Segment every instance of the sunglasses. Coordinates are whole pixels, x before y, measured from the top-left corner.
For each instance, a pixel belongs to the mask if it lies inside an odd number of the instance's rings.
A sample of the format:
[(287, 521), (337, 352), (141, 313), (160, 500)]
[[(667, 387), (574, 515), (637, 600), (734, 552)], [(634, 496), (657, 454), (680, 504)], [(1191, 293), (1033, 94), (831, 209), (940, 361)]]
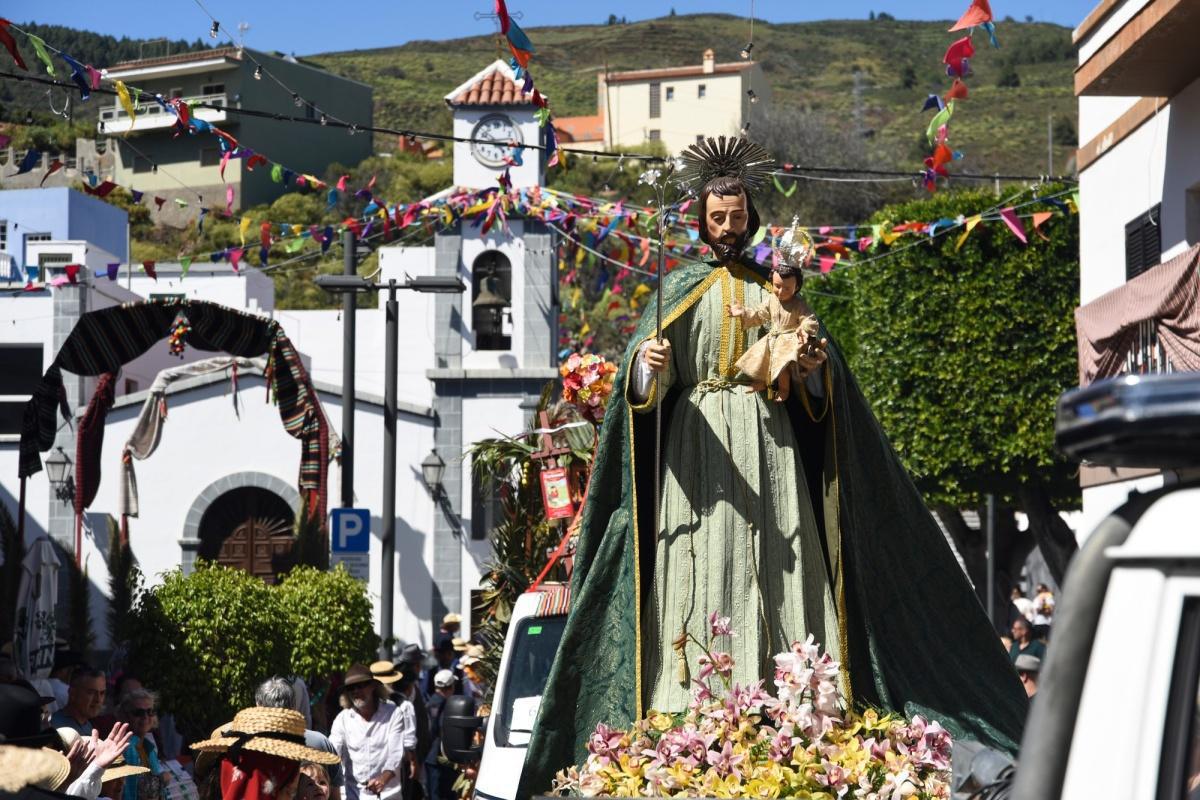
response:
[(129, 712), (130, 716), (134, 718), (139, 718), (153, 717), (157, 716), (157, 712), (152, 709), (142, 709), (134, 709)]

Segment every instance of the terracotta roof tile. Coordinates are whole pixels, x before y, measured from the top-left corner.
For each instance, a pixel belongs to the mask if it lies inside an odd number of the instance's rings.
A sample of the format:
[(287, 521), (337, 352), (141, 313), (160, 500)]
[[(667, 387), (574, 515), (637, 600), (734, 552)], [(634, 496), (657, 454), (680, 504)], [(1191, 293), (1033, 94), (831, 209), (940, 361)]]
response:
[(528, 95), (523, 94), (518, 83), (499, 69), (493, 69), (482, 77), (461, 91), (448, 102), (453, 106), (510, 106), (527, 105), (531, 102)]
[(603, 117), (599, 115), (592, 115), (588, 116), (558, 117), (553, 119), (554, 126), (563, 141), (574, 142), (599, 141), (603, 139)]
[(221, 48), (181, 53), (165, 56), (122, 62), (113, 65), (108, 69), (115, 70), (122, 70), (189, 62), (219, 58), (229, 58), (240, 60), (237, 48), (232, 47)]

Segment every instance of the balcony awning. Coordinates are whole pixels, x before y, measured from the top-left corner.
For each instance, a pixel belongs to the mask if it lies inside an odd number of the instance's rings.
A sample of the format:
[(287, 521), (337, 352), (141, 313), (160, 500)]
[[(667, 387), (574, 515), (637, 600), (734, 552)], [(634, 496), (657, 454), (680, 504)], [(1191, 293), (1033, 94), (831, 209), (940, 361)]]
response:
[(1145, 272), (1075, 311), (1078, 348), (1080, 386), (1119, 374), (1136, 339), (1138, 326), (1150, 322), (1169, 360), (1180, 371), (1200, 371), (1200, 287), (1197, 273), (1200, 268), (1200, 243), (1187, 251)]

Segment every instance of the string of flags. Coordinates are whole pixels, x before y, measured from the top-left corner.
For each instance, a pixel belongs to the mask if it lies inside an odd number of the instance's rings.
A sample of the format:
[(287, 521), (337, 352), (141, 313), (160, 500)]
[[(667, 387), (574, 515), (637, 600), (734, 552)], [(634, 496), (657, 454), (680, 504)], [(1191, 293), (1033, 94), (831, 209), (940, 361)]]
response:
[(949, 126), (956, 109), (956, 104), (968, 99), (969, 91), (964, 79), (971, 75), (970, 61), (975, 53), (972, 37), (976, 28), (981, 28), (986, 32), (993, 48), (999, 48), (989, 0), (972, 0), (971, 4), (956, 23), (950, 28), (951, 32), (966, 30), (967, 34), (951, 43), (942, 59), (947, 76), (953, 80), (945, 95), (929, 94), (925, 101), (921, 111), (935, 111), (926, 128), (926, 139), (933, 152), (924, 160), (925, 167), (921, 176), (924, 187), (931, 193), (936, 191), (939, 178), (949, 179), (948, 165), (965, 157), (961, 151), (952, 150), (949, 144)]

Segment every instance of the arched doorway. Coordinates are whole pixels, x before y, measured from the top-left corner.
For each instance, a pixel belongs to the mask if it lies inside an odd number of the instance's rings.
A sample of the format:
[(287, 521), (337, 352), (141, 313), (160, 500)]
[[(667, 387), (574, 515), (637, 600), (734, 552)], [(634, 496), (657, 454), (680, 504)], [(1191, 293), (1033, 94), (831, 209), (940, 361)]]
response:
[(205, 510), (199, 524), (198, 558), (245, 570), (271, 584), (292, 565), (295, 512), (288, 502), (274, 492), (258, 486), (243, 486), (221, 493)]

